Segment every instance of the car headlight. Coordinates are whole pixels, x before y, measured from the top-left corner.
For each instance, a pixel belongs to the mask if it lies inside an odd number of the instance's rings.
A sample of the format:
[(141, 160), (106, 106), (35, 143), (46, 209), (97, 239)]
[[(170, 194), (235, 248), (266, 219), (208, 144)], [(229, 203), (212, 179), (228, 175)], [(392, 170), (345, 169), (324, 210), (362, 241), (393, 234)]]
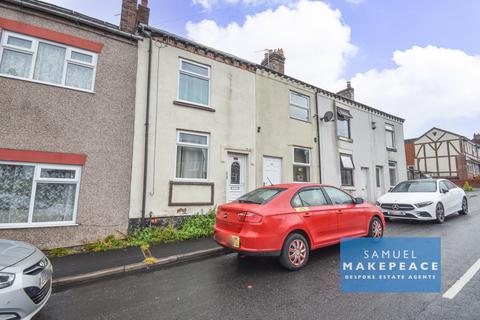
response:
[(415, 204), (415, 206), (417, 206), (419, 208), (425, 207), (430, 205), (434, 203), (431, 201), (426, 201), (424, 202), (423, 202)]
[(15, 274), (9, 273), (4, 273), (0, 272), (0, 289), (8, 287), (12, 285), (15, 279)]

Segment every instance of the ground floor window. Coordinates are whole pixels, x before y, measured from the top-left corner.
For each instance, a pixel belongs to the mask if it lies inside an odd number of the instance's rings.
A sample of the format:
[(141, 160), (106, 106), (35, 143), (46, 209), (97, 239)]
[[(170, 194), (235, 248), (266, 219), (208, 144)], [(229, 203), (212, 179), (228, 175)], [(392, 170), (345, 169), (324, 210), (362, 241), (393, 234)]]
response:
[(352, 155), (346, 154), (340, 154), (341, 176), (341, 185), (344, 186), (354, 186), (353, 175), (354, 166), (353, 162)]
[(0, 226), (29, 225), (58, 224), (75, 222), (76, 210), (77, 205), (81, 170), (80, 166), (53, 165), (28, 163), (0, 162)]
[(185, 131), (177, 131), (177, 143), (176, 166), (176, 178), (195, 179), (207, 179), (208, 174), (207, 170), (208, 166), (209, 135)]
[(311, 162), (310, 149), (295, 147), (294, 150), (293, 173), (293, 180), (296, 182), (310, 182), (310, 170)]
[(390, 186), (394, 187), (397, 183), (397, 163), (393, 161), (389, 161), (389, 170), (390, 182)]

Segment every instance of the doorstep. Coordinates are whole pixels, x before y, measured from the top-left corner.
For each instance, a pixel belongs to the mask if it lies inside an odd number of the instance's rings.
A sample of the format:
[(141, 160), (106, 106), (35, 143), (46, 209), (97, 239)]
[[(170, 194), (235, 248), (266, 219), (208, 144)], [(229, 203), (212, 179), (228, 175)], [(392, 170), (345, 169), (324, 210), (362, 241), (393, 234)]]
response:
[(152, 255), (158, 261), (152, 264), (147, 264), (143, 262), (145, 258), (139, 247), (132, 247), (124, 249), (116, 249), (107, 251), (92, 253), (83, 253), (60, 257), (53, 257), (50, 259), (52, 263), (54, 271), (53, 280), (53, 285), (56, 290), (62, 287), (67, 287), (108, 277), (115, 276), (134, 271), (149, 270), (179, 262), (215, 255), (222, 254), (229, 251), (220, 246), (211, 238), (196, 239), (157, 245), (151, 245), (150, 248)]

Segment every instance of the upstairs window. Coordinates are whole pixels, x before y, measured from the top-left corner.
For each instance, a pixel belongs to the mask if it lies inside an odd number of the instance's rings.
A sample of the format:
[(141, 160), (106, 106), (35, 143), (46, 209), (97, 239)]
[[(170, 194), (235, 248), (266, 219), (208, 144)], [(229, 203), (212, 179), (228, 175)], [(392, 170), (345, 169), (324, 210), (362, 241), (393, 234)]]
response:
[(178, 99), (181, 101), (205, 106), (209, 106), (210, 80), (210, 67), (182, 59), (180, 60), (179, 83), (179, 88)]
[(310, 168), (311, 164), (310, 149), (300, 148), (295, 147), (294, 150), (293, 173), (293, 180), (296, 182), (310, 182)]
[(1, 39), (0, 48), (0, 75), (43, 83), (55, 85), (87, 91), (93, 91), (94, 86), (97, 58), (97, 54), (95, 53), (72, 47), (27, 36), (7, 31), (4, 31)]
[(309, 121), (310, 119), (310, 98), (307, 96), (299, 94), (294, 92), (290, 92), (290, 117), (301, 120), (305, 121)]
[(337, 108), (337, 136), (342, 138), (351, 139), (351, 131), (350, 122), (352, 118), (352, 116), (348, 110)]
[(395, 137), (394, 126), (389, 124), (386, 124), (385, 126), (386, 140), (386, 147), (389, 149), (395, 149)]

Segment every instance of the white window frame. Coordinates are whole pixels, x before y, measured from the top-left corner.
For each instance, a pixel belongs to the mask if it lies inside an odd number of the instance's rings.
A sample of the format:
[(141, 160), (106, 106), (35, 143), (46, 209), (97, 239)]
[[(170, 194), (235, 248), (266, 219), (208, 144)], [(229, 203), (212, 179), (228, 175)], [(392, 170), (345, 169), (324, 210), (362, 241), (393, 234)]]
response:
[[(394, 187), (397, 183), (398, 185), (398, 169), (397, 162), (393, 161), (389, 161), (388, 163), (389, 175), (389, 181), (390, 187)], [(396, 184), (395, 185), (391, 185), (391, 169), (394, 169), (395, 171), (395, 180)]]
[[(200, 106), (214, 109), (210, 106), (211, 104), (211, 66), (195, 62), (184, 58), (179, 58), (179, 68), (177, 88), (178, 88), (177, 93), (177, 101)], [(208, 104), (204, 104), (187, 100), (180, 99), (180, 74), (183, 74), (189, 75), (201, 79), (208, 80)], [(196, 65), (200, 67), (208, 69), (208, 76), (196, 73), (188, 70), (184, 70), (182, 67), (182, 61), (191, 64)]]
[[(174, 178), (174, 180), (181, 181), (200, 181), (204, 182), (209, 180), (209, 176), (210, 170), (209, 171), (210, 161), (210, 134), (184, 130), (177, 130), (176, 136), (175, 153)], [(177, 160), (178, 154), (177, 147), (180, 146), (185, 146), (197, 148), (202, 149), (207, 149), (207, 167), (206, 178), (182, 178), (176, 176), (177, 170)], [(183, 133), (206, 137), (206, 144), (198, 144), (194, 143), (180, 142), (180, 134)]]
[[(73, 226), (77, 225), (76, 222), (81, 175), (82, 166), (73, 165), (61, 165), (38, 163), (7, 161), (0, 161), (0, 165), (14, 165), (34, 167), (34, 173), (33, 177), (29, 209), (28, 222), (16, 223), (0, 223), (0, 229), (31, 228), (46, 227), (69, 226)], [(75, 200), (72, 217), (71, 221), (36, 222), (32, 222), (37, 183), (47, 183), (52, 184), (56, 183), (67, 184), (76, 184), (75, 196)], [(51, 178), (40, 178), (41, 169), (68, 170), (75, 171), (75, 179)]]
[[(312, 157), (311, 149), (309, 148), (300, 147), (294, 146), (292, 150), (293, 155), (292, 162), (292, 169), (296, 166), (308, 167), (309, 168), (309, 172), (308, 181), (305, 182), (311, 182), (312, 178), (311, 166), (312, 160), (311, 155)], [(308, 151), (308, 158), (309, 162), (307, 163), (295, 162), (295, 149), (305, 150)], [(301, 181), (295, 181), (295, 177), (291, 177), (294, 179), (291, 179), (295, 182), (301, 183)]]
[[(290, 118), (306, 122), (310, 122), (310, 116), (311, 112), (310, 111), (310, 97), (307, 95), (301, 94), (297, 92), (293, 91), (289, 91), (289, 114)], [(307, 119), (296, 117), (291, 114), (291, 110), (292, 106), (298, 108), (302, 109), (307, 110)], [(302, 106), (294, 103), (292, 101), (292, 95), (301, 96), (299, 97), (306, 98), (307, 100), (307, 107)]]
[[(98, 54), (93, 52), (62, 44), (25, 35), (10, 31), (3, 30), (1, 35), (0, 46), (0, 62), (1, 64), (4, 49), (10, 50), (23, 53), (27, 53), (32, 55), (32, 59), (30, 67), (30, 72), (28, 77), (22, 77), (5, 74), (0, 74), (1, 77), (5, 77), (38, 83), (71, 89), (86, 92), (93, 93), (95, 86), (97, 64), (98, 58)], [(43, 43), (64, 48), (66, 49), (63, 68), (62, 79), (61, 84), (53, 83), (46, 81), (37, 80), (33, 78), (35, 69), (35, 65), (37, 56), (39, 43)], [(68, 64), (73, 64), (93, 69), (91, 89), (89, 90), (81, 88), (65, 85)], [(33, 42), (30, 50), (25, 48), (15, 46), (7, 43), (9, 35), (11, 36)], [(92, 62), (90, 63), (85, 62), (73, 59), (71, 57), (72, 52), (76, 52), (92, 56)]]
[[(395, 129), (394, 125), (386, 123), (385, 126), (386, 147), (388, 149), (396, 149), (396, 144)], [(392, 146), (390, 146), (388, 145), (389, 141), (389, 136), (391, 133), (392, 141)]]
[[(347, 153), (341, 153), (340, 151), (339, 155), (340, 161), (340, 174), (341, 186), (343, 187), (350, 188), (355, 187), (355, 176), (354, 178), (355, 170), (355, 166), (353, 160), (353, 154)], [(342, 179), (342, 166), (344, 170), (350, 170), (351, 172), (352, 184), (350, 185), (344, 185)], [(351, 163), (351, 167), (345, 167), (343, 161), (344, 156), (347, 160)]]

